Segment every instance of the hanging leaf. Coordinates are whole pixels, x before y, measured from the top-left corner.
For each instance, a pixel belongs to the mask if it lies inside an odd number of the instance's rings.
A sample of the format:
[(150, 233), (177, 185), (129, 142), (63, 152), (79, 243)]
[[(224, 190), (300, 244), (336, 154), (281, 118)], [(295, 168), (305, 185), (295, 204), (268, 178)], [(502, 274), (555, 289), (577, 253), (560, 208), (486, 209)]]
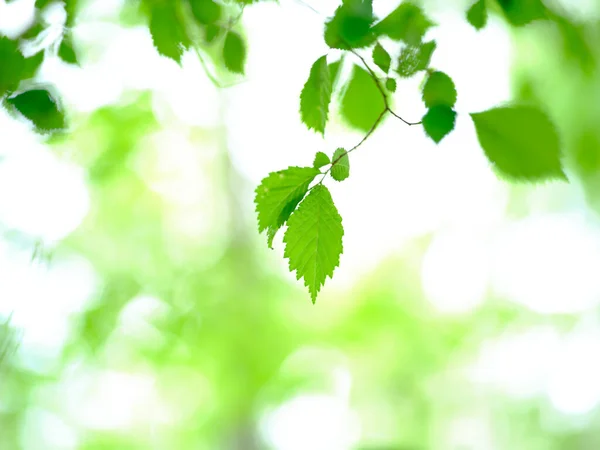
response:
[(436, 41), (431, 41), (415, 46), (406, 45), (401, 51), (396, 72), (403, 78), (408, 78), (414, 75), (420, 71), (426, 70), (429, 66), (431, 58), (436, 47)]
[(349, 82), (346, 90), (341, 100), (340, 113), (348, 124), (360, 130), (366, 131), (370, 130), (385, 107), (384, 101), (375, 81), (368, 72), (360, 67), (355, 65)]
[(62, 41), (59, 47), (58, 51), (58, 55), (60, 59), (69, 64), (80, 65), (75, 51), (73, 45), (72, 39), (70, 36), (66, 36)]
[(471, 114), (477, 133), (479, 141), (488, 159), (500, 173), (510, 179), (534, 182), (551, 179), (566, 179), (562, 168), (559, 138), (554, 126), (545, 113), (535, 107), (527, 106), (512, 106), (495, 108), (484, 112)]
[(425, 104), (428, 108), (439, 105), (444, 105), (453, 108), (457, 100), (457, 94), (454, 83), (448, 75), (439, 71), (431, 73), (428, 77), (422, 92), (422, 97)]
[(222, 6), (213, 0), (190, 0), (190, 4), (192, 12), (196, 20), (201, 24), (205, 25), (212, 24), (220, 19), (222, 14)]
[(329, 68), (325, 55), (315, 61), (310, 71), (309, 77), (304, 86), (300, 95), (300, 108), (301, 118), (303, 122), (308, 128), (324, 134), (325, 128), (327, 121), (332, 92), (332, 82), (330, 78)]
[(331, 278), (335, 269), (339, 265), (340, 257), (343, 251), (343, 244), (342, 240), (344, 232), (341, 218), (326, 187), (322, 185), (316, 185), (288, 220), (288, 227), (284, 236), (285, 247), (284, 256), (289, 259), (289, 269), (296, 272), (297, 279), (303, 278), (305, 285), (308, 289), (314, 304), (317, 296), (327, 277)]
[(231, 72), (239, 74), (244, 74), (244, 69), (246, 58), (246, 46), (244, 41), (240, 35), (233, 31), (229, 31), (225, 37), (223, 49), (223, 56), (225, 67)]
[(403, 41), (408, 44), (415, 46), (419, 45), (428, 29), (435, 25), (426, 16), (420, 7), (410, 2), (404, 1), (398, 7), (385, 18), (373, 27), (373, 32), (378, 36), (387, 36), (396, 41)]
[(395, 79), (393, 78), (387, 78), (386, 81), (385, 85), (387, 90), (392, 93), (394, 93), (395, 92), (397, 87), (397, 83)]
[(149, 11), (150, 17), (149, 29), (155, 46), (160, 55), (164, 56), (171, 59), (180, 64), (184, 50), (189, 46), (189, 40), (184, 32), (177, 15), (175, 3), (169, 2), (158, 2), (153, 4)]
[(323, 152), (317, 152), (314, 159), (313, 166), (315, 169), (319, 169), (324, 166), (330, 164), (330, 158)]
[(14, 97), (7, 99), (7, 103), (13, 107), (26, 118), (32, 121), (39, 132), (62, 130), (66, 127), (64, 116), (53, 97), (48, 91), (41, 89), (36, 89), (24, 92)]
[(485, 27), (487, 22), (488, 16), (485, 0), (477, 0), (469, 9), (467, 12), (467, 20), (475, 29), (479, 30)]
[(205, 27), (205, 41), (210, 44), (211, 44), (220, 36), (223, 31), (223, 28), (218, 25), (214, 24), (210, 24)]
[(341, 6), (337, 8), (332, 18), (326, 23), (325, 27), (324, 38), (327, 45), (331, 48), (343, 49), (362, 48), (371, 45), (375, 40), (375, 36), (371, 30), (371, 26), (374, 20), (372, 5), (372, 0), (344, 0)]
[(388, 52), (378, 43), (377, 43), (373, 50), (372, 57), (374, 62), (383, 72), (388, 73), (390, 68), (391, 62), (391, 58)]
[(256, 211), (258, 215), (258, 228), (259, 232), (267, 231), (269, 247), (272, 247), (272, 242), (277, 230), (283, 226), (306, 193), (310, 184), (316, 175), (320, 173), (318, 169), (311, 167), (289, 167), (287, 169), (269, 174), (255, 190), (255, 197)]
[(438, 143), (455, 128), (456, 112), (446, 105), (437, 105), (429, 109), (422, 120), (424, 129), (426, 133), (434, 142)]
[(334, 180), (338, 181), (342, 181), (349, 177), (350, 169), (350, 164), (348, 154), (346, 150), (342, 148), (338, 148), (334, 153), (332, 159), (331, 175)]

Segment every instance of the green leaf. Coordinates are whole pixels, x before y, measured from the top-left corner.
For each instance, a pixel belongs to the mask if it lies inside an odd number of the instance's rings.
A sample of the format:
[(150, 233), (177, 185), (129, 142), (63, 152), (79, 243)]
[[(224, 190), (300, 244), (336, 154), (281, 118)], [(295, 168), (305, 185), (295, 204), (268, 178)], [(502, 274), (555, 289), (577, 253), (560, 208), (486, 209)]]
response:
[(322, 185), (316, 185), (288, 220), (288, 227), (284, 236), (285, 247), (284, 256), (289, 259), (289, 269), (296, 272), (297, 279), (303, 278), (305, 285), (308, 289), (314, 304), (317, 296), (327, 277), (331, 278), (335, 269), (339, 264), (340, 256), (343, 251), (343, 244), (342, 240), (344, 232), (341, 218), (326, 187)]
[(547, 16), (545, 7), (541, 0), (496, 0), (502, 9), (509, 23), (514, 26), (523, 26), (533, 21), (546, 18)]
[(334, 153), (332, 159), (331, 175), (334, 180), (338, 181), (342, 181), (349, 177), (350, 168), (350, 164), (348, 154), (346, 150), (342, 148), (338, 148)]
[(66, 36), (62, 41), (59, 47), (58, 52), (58, 56), (65, 62), (69, 64), (80, 65), (78, 60), (77, 55), (74, 49), (72, 40), (70, 36)]
[(205, 27), (205, 41), (210, 44), (214, 42), (220, 35), (223, 31), (223, 28), (218, 25), (214, 24), (210, 24)]
[(326, 153), (320, 151), (316, 153), (315, 158), (313, 164), (314, 169), (319, 169), (324, 166), (330, 164), (330, 159)]
[(190, 0), (190, 4), (192, 12), (197, 21), (201, 24), (206, 25), (211, 24), (217, 21), (221, 18), (222, 12), (222, 6), (214, 1), (212, 0)]
[(479, 141), (488, 159), (500, 173), (510, 179), (528, 181), (538, 181), (550, 179), (566, 179), (561, 162), (561, 153), (558, 135), (553, 124), (544, 112), (534, 107), (528, 106), (513, 106), (496, 108), (483, 112), (471, 114), (477, 133)]
[(485, 27), (487, 22), (488, 16), (485, 0), (477, 0), (469, 9), (467, 12), (467, 20), (475, 29), (479, 30)]
[(385, 104), (381, 94), (372, 76), (365, 70), (355, 64), (351, 78), (341, 100), (340, 113), (348, 124), (358, 129), (366, 132), (371, 129), (381, 113), (385, 108)]
[(304, 86), (300, 95), (300, 109), (301, 119), (308, 128), (324, 134), (325, 128), (327, 121), (332, 92), (332, 82), (330, 76), (329, 67), (327, 63), (326, 56), (322, 56), (312, 65), (309, 76)]
[(18, 47), (18, 43), (6, 37), (0, 36), (0, 61), (2, 61), (2, 66), (0, 69), (0, 97), (15, 90), (23, 77), (23, 73), (25, 66), (25, 59)]
[(259, 233), (267, 230), (269, 247), (272, 247), (272, 242), (276, 232), (288, 219), (290, 215), (305, 195), (311, 182), (321, 171), (312, 167), (290, 167), (284, 170), (270, 173), (255, 190), (255, 197), (256, 211), (258, 215), (258, 227)]
[(391, 58), (388, 52), (378, 43), (377, 43), (373, 50), (372, 56), (374, 62), (383, 72), (388, 73), (390, 68), (391, 62)]
[(387, 90), (392, 93), (394, 93), (395, 92), (397, 87), (397, 83), (395, 79), (393, 78), (387, 78), (386, 81), (385, 85)]
[(244, 69), (246, 58), (246, 46), (244, 41), (238, 33), (230, 30), (225, 37), (223, 49), (223, 57), (226, 68), (233, 73), (242, 74), (244, 73)]
[(150, 16), (150, 22), (149, 27), (153, 42), (159, 54), (171, 59), (180, 64), (184, 49), (188, 47), (189, 41), (178, 18), (174, 3), (170, 2), (158, 2), (153, 4), (149, 12)]
[(423, 101), (428, 108), (439, 105), (444, 105), (452, 108), (455, 104), (457, 100), (457, 94), (454, 83), (448, 75), (439, 71), (430, 73), (423, 88)]
[(371, 45), (375, 40), (375, 36), (371, 30), (371, 26), (374, 20), (372, 5), (372, 0), (344, 0), (341, 6), (337, 8), (332, 18), (326, 23), (325, 27), (324, 38), (327, 45), (331, 48), (343, 49), (358, 48), (362, 48)]
[(406, 45), (402, 50), (400, 55), (396, 72), (403, 78), (408, 78), (414, 75), (420, 71), (426, 70), (429, 66), (432, 55), (436, 48), (436, 41), (430, 41), (416, 46)]
[(429, 108), (422, 120), (424, 129), (426, 133), (434, 142), (438, 143), (454, 129), (456, 116), (456, 112), (452, 110), (449, 106), (443, 105), (439, 105)]
[(41, 89), (37, 89), (24, 92), (14, 97), (7, 99), (7, 103), (11, 105), (26, 118), (32, 121), (36, 128), (40, 131), (50, 131), (61, 130), (66, 127), (65, 118), (54, 99), (48, 91)]
[(426, 16), (420, 7), (410, 2), (402, 2), (398, 7), (385, 18), (373, 27), (374, 33), (378, 36), (388, 36), (392, 39), (398, 41), (403, 41), (410, 45), (417, 46), (421, 41), (428, 29), (434, 25)]

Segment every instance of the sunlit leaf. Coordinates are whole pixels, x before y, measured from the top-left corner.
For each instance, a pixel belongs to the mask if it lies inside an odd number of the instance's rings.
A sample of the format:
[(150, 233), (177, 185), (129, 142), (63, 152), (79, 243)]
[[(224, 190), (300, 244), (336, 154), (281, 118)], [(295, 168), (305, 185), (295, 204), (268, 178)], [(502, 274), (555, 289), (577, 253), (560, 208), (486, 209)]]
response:
[(467, 12), (467, 20), (472, 26), (478, 30), (484, 28), (487, 22), (488, 16), (486, 5), (486, 0), (477, 0), (469, 9)]
[(55, 100), (48, 91), (41, 89), (36, 89), (24, 92), (14, 97), (7, 99), (7, 102), (11, 105), (25, 117), (33, 122), (36, 128), (40, 131), (54, 131), (64, 129), (66, 125), (64, 115), (60, 110)]
[(397, 87), (397, 83), (395, 79), (393, 78), (387, 78), (386, 81), (385, 85), (387, 90), (392, 93), (394, 93), (395, 92)]
[(328, 117), (329, 105), (331, 100), (332, 88), (332, 82), (330, 78), (329, 68), (325, 55), (316, 60), (312, 67), (308, 78), (304, 86), (300, 95), (300, 107), (301, 119), (308, 128), (324, 134), (326, 124)]
[(186, 35), (180, 22), (177, 13), (175, 4), (170, 2), (158, 2), (153, 4), (149, 11), (150, 17), (149, 29), (152, 36), (153, 42), (157, 50), (161, 55), (169, 58), (180, 64), (183, 53), (189, 44), (189, 40)]
[(217, 21), (221, 18), (222, 12), (222, 6), (213, 0), (190, 0), (191, 9), (194, 16), (199, 23), (206, 25), (211, 24)]
[(385, 107), (384, 101), (375, 81), (368, 72), (360, 67), (355, 65), (348, 85), (341, 100), (340, 113), (348, 124), (360, 130), (367, 131), (371, 128)]
[(420, 71), (426, 70), (429, 66), (432, 55), (436, 48), (436, 41), (431, 41), (414, 46), (408, 45), (403, 47), (400, 54), (396, 71), (401, 78), (408, 78), (414, 75)]
[(373, 50), (372, 57), (374, 62), (383, 72), (388, 73), (390, 68), (391, 62), (391, 58), (388, 52), (378, 43), (377, 43)]
[(58, 56), (65, 62), (70, 64), (79, 65), (78, 57), (74, 49), (72, 39), (70, 36), (66, 36), (62, 41), (59, 47), (58, 52)]
[(434, 142), (438, 143), (454, 129), (456, 117), (456, 112), (452, 110), (449, 106), (443, 105), (439, 105), (429, 108), (422, 120), (424, 129), (426, 133)]
[(507, 19), (513, 26), (522, 26), (536, 20), (543, 19), (547, 17), (546, 9), (541, 0), (497, 0)]
[(350, 164), (348, 154), (346, 150), (342, 148), (337, 148), (332, 157), (332, 161), (331, 174), (332, 178), (337, 181), (342, 181), (349, 177), (350, 171)]
[(332, 48), (344, 49), (365, 47), (371, 45), (375, 40), (375, 36), (371, 30), (371, 26), (374, 20), (372, 5), (372, 0), (344, 0), (341, 6), (337, 8), (332, 18), (326, 23), (325, 27), (324, 38), (327, 45)]
[(401, 3), (398, 7), (385, 18), (373, 27), (374, 33), (378, 36), (386, 36), (398, 41), (403, 41), (410, 45), (417, 46), (422, 40), (428, 29), (433, 26), (433, 22), (428, 19), (420, 7), (410, 2), (406, 1)]
[(322, 152), (317, 152), (314, 159), (313, 166), (315, 169), (319, 169), (324, 166), (330, 164), (330, 159), (326, 153)]
[(247, 52), (245, 43), (241, 36), (236, 31), (229, 31), (225, 37), (223, 49), (223, 58), (225, 66), (227, 69), (234, 73), (243, 74), (246, 58), (246, 52)]
[(444, 105), (452, 108), (455, 104), (457, 100), (457, 94), (454, 83), (448, 75), (437, 70), (429, 75), (423, 88), (422, 97), (425, 104), (428, 108), (439, 105)]

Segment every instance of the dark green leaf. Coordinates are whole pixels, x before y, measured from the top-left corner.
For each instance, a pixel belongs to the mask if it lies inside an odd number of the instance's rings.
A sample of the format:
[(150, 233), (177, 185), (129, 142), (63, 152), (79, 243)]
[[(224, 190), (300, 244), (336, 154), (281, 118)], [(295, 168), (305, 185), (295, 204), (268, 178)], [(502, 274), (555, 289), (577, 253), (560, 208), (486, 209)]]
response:
[(421, 41), (428, 29), (434, 25), (425, 15), (421, 8), (410, 2), (404, 1), (396, 9), (380, 22), (376, 24), (373, 28), (374, 33), (378, 36), (388, 36), (393, 39), (399, 41), (403, 41), (410, 45), (417, 46)]
[(289, 269), (296, 272), (297, 279), (303, 278), (314, 303), (319, 292), (327, 277), (331, 278), (335, 269), (339, 264), (340, 256), (343, 251), (343, 234), (342, 219), (335, 206), (327, 188), (322, 185), (316, 185), (288, 220), (288, 227), (284, 236), (285, 247), (284, 256), (289, 259)]
[(334, 180), (338, 181), (342, 181), (349, 177), (350, 170), (350, 166), (348, 154), (346, 150), (342, 148), (338, 148), (334, 153), (332, 159), (331, 175)]
[(309, 77), (302, 90), (300, 97), (300, 108), (301, 118), (308, 128), (324, 134), (325, 127), (328, 119), (329, 104), (331, 100), (332, 86), (326, 56), (323, 56), (316, 60), (311, 69)]
[(57, 103), (47, 90), (37, 89), (24, 92), (14, 97), (7, 99), (7, 103), (11, 105), (25, 117), (33, 122), (36, 128), (40, 131), (50, 131), (61, 130), (65, 128), (65, 119), (63, 114), (59, 109)]
[(289, 167), (287, 169), (269, 174), (256, 189), (255, 196), (256, 211), (258, 215), (258, 228), (259, 232), (267, 230), (269, 247), (271, 247), (276, 232), (288, 219), (298, 204), (305, 195), (311, 182), (320, 171), (312, 167)]
[(180, 64), (184, 49), (188, 47), (189, 41), (178, 18), (174, 3), (168, 2), (153, 3), (149, 12), (150, 16), (150, 32), (152, 36), (154, 45), (160, 54), (171, 59)]
[(222, 6), (214, 1), (212, 0), (190, 0), (191, 9), (194, 16), (199, 23), (206, 25), (211, 24), (217, 21), (221, 18), (222, 12)]
[(23, 69), (21, 75), (21, 79), (26, 80), (34, 77), (36, 74), (44, 59), (44, 53), (45, 52), (41, 51), (25, 59), (23, 65)]
[(479, 141), (488, 159), (502, 175), (514, 180), (539, 181), (550, 179), (565, 179), (561, 161), (561, 154), (558, 136), (554, 126), (546, 114), (536, 108), (528, 106), (512, 106), (495, 108), (484, 112), (471, 114), (477, 133)]
[(455, 105), (457, 98), (457, 93), (452, 79), (446, 74), (437, 70), (429, 75), (423, 89), (423, 101), (428, 108), (439, 105), (444, 105), (451, 108)]
[(398, 65), (396, 70), (400, 77), (404, 78), (408, 78), (414, 75), (420, 71), (426, 70), (429, 66), (432, 55), (436, 47), (435, 41), (431, 41), (415, 46), (408, 45), (403, 48), (400, 55)]
[(455, 128), (456, 112), (449, 107), (444, 105), (439, 105), (430, 108), (423, 118), (422, 120), (424, 129), (426, 133), (434, 142), (438, 143)]
[(371, 30), (371, 26), (374, 21), (372, 6), (372, 0), (344, 0), (341, 6), (337, 8), (332, 18), (326, 23), (325, 27), (324, 38), (327, 45), (332, 48), (342, 49), (359, 48), (365, 47), (370, 45), (375, 41), (375, 37)]
[(36, 73), (44, 58), (43, 52), (40, 52), (28, 58), (24, 57), (20, 50), (17, 42), (0, 35), (0, 59), (2, 66), (0, 69), (0, 97), (10, 93), (16, 90), (22, 80), (32, 78)]
[(229, 31), (225, 38), (223, 49), (223, 56), (225, 67), (231, 72), (243, 75), (246, 58), (246, 46), (244, 41), (238, 33), (233, 31)]
[(391, 62), (391, 58), (388, 52), (378, 43), (377, 43), (373, 50), (372, 56), (374, 62), (383, 72), (388, 73), (390, 68)]
[(381, 113), (385, 108), (385, 104), (381, 94), (374, 80), (368, 72), (360, 67), (355, 65), (348, 85), (341, 100), (340, 113), (349, 125), (361, 130), (366, 131), (370, 130)]
[(486, 0), (477, 0), (469, 9), (467, 12), (467, 20), (472, 26), (478, 30), (484, 28), (487, 22), (488, 16), (486, 5)]
[(313, 166), (315, 169), (319, 169), (324, 166), (330, 164), (330, 158), (323, 152), (317, 152), (314, 159)]
[(393, 78), (387, 78), (386, 81), (386, 85), (385, 83), (386, 88), (389, 92), (393, 93), (396, 91), (397, 85), (396, 80)]
[(221, 34), (223, 32), (223, 28), (218, 25), (214, 24), (210, 24), (205, 27), (205, 41), (210, 44), (214, 42)]
[(522, 26), (536, 20), (543, 19), (547, 17), (546, 9), (541, 0), (497, 0), (507, 19), (513, 26)]
[(78, 59), (76, 53), (74, 49), (72, 40), (70, 36), (66, 36), (62, 41), (59, 47), (58, 52), (58, 56), (65, 62), (71, 64), (79, 65)]

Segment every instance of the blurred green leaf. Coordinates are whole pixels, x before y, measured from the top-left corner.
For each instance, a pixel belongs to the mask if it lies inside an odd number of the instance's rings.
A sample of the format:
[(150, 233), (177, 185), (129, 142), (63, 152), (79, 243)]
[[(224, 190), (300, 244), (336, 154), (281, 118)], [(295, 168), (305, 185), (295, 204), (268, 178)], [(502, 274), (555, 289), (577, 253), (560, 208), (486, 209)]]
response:
[(332, 157), (332, 161), (331, 174), (332, 178), (337, 181), (342, 181), (349, 177), (350, 171), (350, 164), (348, 154), (346, 150), (342, 148), (337, 148)]
[(374, 20), (372, 5), (372, 0), (343, 0), (342, 5), (338, 7), (333, 16), (325, 25), (324, 38), (327, 45), (332, 48), (342, 49), (359, 48), (365, 47), (370, 45), (375, 41), (375, 37), (371, 30), (371, 26)]
[(454, 83), (448, 75), (439, 71), (430, 73), (423, 88), (422, 97), (425, 104), (428, 108), (439, 105), (444, 105), (453, 108), (457, 100), (457, 94)]
[(17, 89), (21, 81), (33, 77), (37, 71), (43, 60), (44, 56), (42, 51), (28, 58), (24, 57), (19, 48), (17, 41), (0, 35), (0, 60), (2, 64), (0, 71), (0, 97)]
[(529, 106), (512, 106), (495, 108), (484, 112), (471, 114), (477, 133), (479, 141), (488, 159), (500, 173), (510, 179), (521, 181), (541, 181), (551, 179), (565, 179), (561, 161), (561, 153), (557, 131), (547, 115), (537, 108)]
[(479, 30), (485, 27), (487, 23), (488, 15), (486, 5), (486, 0), (477, 0), (469, 9), (467, 12), (467, 20), (475, 29)]
[(313, 166), (315, 169), (319, 169), (324, 166), (330, 164), (330, 159), (326, 153), (318, 151), (320, 152), (317, 152), (314, 159)]
[(72, 39), (70, 36), (66, 36), (61, 42), (58, 51), (58, 56), (65, 62), (71, 64), (79, 65), (78, 57), (74, 49)]
[(420, 44), (427, 30), (433, 26), (433, 22), (428, 19), (420, 7), (408, 1), (404, 1), (391, 13), (373, 27), (374, 33), (378, 36), (387, 36), (396, 41), (403, 41), (409, 45), (416, 46)]
[(385, 104), (381, 94), (372, 76), (364, 69), (355, 65), (348, 85), (341, 100), (340, 113), (343, 119), (350, 125), (358, 129), (365, 131), (370, 130), (381, 113), (385, 108)]
[(11, 105), (25, 117), (33, 122), (38, 131), (52, 131), (61, 130), (66, 127), (65, 118), (51, 94), (47, 90), (39, 89), (27, 91), (6, 100)]
[(224, 30), (221, 26), (214, 24), (210, 24), (205, 27), (205, 41), (210, 44), (214, 42), (224, 31)]
[(385, 85), (387, 90), (392, 93), (394, 93), (395, 92), (397, 87), (397, 83), (395, 79), (393, 78), (387, 78), (386, 81)]
[(309, 128), (318, 132), (324, 134), (325, 129), (328, 118), (329, 106), (331, 100), (332, 90), (332, 81), (330, 77), (329, 68), (325, 55), (315, 61), (311, 68), (309, 76), (300, 94), (300, 113), (302, 122)]
[(223, 58), (225, 66), (231, 72), (238, 74), (244, 74), (244, 68), (246, 60), (246, 52), (247, 52), (245, 43), (241, 36), (236, 31), (229, 31), (225, 37), (223, 49)]
[(507, 19), (512, 26), (522, 26), (536, 20), (547, 18), (546, 9), (541, 0), (497, 0)]
[(403, 47), (400, 54), (397, 68), (396, 70), (400, 77), (404, 78), (408, 78), (414, 75), (420, 71), (426, 70), (429, 66), (432, 55), (436, 48), (436, 43), (434, 40), (414, 46), (408, 45)]
[(374, 62), (383, 72), (388, 73), (390, 68), (391, 62), (391, 58), (388, 52), (378, 43), (377, 43), (373, 50), (372, 57)]
[(220, 19), (222, 15), (222, 6), (214, 1), (212, 0), (190, 0), (191, 9), (194, 16), (198, 22), (205, 25), (212, 24)]
[(434, 142), (438, 143), (455, 128), (456, 112), (452, 110), (452, 108), (446, 105), (438, 105), (429, 108), (422, 120), (424, 129), (426, 133)]
[(153, 42), (157, 50), (161, 55), (171, 59), (180, 64), (184, 50), (189, 46), (190, 42), (177, 15), (176, 4), (169, 2), (150, 3), (149, 15), (150, 13), (150, 22), (149, 27)]
[(288, 227), (284, 236), (285, 248), (284, 256), (289, 259), (289, 269), (296, 272), (297, 279), (303, 278), (314, 304), (318, 293), (325, 282), (326, 277), (332, 277), (334, 270), (338, 265), (343, 249), (342, 241), (343, 235), (342, 219), (335, 206), (328, 189), (320, 184), (315, 186), (288, 220)]

